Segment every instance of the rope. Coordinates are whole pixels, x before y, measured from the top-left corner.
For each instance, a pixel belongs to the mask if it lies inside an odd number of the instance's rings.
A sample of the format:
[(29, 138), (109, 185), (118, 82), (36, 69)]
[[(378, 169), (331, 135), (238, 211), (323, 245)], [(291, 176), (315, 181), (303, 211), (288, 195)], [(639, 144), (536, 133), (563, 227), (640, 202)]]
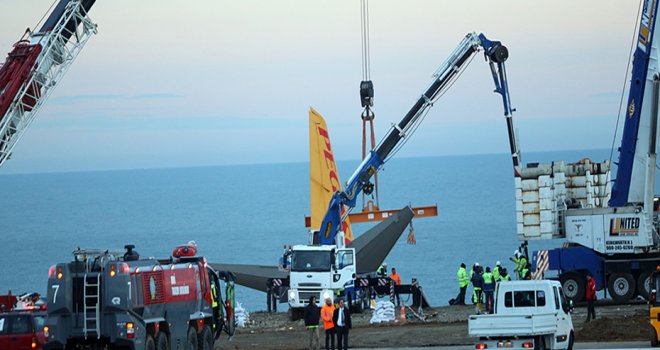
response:
[(642, 0), (640, 0), (635, 24), (630, 46), (627, 66), (626, 71), (624, 78), (619, 107), (617, 115), (617, 121), (615, 126), (615, 130), (612, 141), (610, 154), (609, 161), (612, 165), (612, 159), (617, 136), (619, 127), (621, 114), (629, 72), (630, 71), (632, 56), (633, 51), (637, 37), (638, 29), (638, 23), (640, 23), (640, 15), (642, 7)]

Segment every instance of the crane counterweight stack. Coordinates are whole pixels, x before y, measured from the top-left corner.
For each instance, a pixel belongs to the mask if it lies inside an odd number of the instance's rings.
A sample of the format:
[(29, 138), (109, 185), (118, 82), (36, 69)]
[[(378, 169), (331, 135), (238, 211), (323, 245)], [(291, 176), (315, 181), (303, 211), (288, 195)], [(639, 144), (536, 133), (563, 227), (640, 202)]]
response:
[(13, 149), (33, 120), (45, 101), (71, 65), (90, 37), (97, 32), (97, 27), (89, 17), (87, 13), (95, 1), (91, 0), (61, 0), (52, 11), (38, 32), (27, 31), (25, 36), (15, 44), (6, 61), (0, 68), (0, 166), (10, 157)]

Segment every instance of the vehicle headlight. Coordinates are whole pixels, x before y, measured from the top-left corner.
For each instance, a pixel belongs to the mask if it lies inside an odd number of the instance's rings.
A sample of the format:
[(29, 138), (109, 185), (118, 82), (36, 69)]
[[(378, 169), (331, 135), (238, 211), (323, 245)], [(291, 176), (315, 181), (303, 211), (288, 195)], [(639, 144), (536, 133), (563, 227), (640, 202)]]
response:
[(294, 291), (290, 291), (289, 294), (289, 298), (291, 299), (295, 299), (295, 295), (296, 295)]

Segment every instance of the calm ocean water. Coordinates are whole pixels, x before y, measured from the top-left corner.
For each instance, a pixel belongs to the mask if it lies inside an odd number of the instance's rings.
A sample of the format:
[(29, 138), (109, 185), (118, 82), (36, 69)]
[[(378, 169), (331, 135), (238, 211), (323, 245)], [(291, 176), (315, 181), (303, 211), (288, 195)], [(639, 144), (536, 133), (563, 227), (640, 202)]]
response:
[[(195, 240), (210, 262), (275, 264), (284, 244), (299, 244), (308, 241), (303, 218), (309, 211), (308, 163), (275, 164), (143, 170), (7, 175), (0, 176), (3, 209), (0, 213), (0, 236), (3, 251), (0, 260), (0, 292), (45, 291), (48, 266), (70, 260), (70, 252), (77, 247), (121, 249), (126, 243), (135, 244), (141, 255), (167, 257), (176, 245)], [(406, 282), (415, 276), (421, 282), (433, 305), (443, 305), (457, 294), (456, 270), (461, 262), (493, 266), (496, 260), (506, 261), (519, 244), (515, 235), (514, 188), (510, 157), (503, 154), (422, 158), (395, 158), (387, 164), (380, 177), (381, 208), (400, 208), (410, 203), (417, 205), (439, 204), (439, 217), (414, 220), (417, 245), (407, 245), (404, 233), (386, 261), (390, 267), (396, 267)], [(529, 153), (523, 155), (526, 161), (577, 160), (589, 155), (595, 162), (609, 159), (609, 149), (592, 151)], [(240, 287), (236, 298), (251, 311), (265, 309), (265, 294)], [(338, 162), (342, 180), (346, 180), (357, 165), (357, 161)], [(559, 242), (531, 242), (530, 248), (551, 247)], [(354, 225), (355, 232), (364, 232), (370, 226)]]

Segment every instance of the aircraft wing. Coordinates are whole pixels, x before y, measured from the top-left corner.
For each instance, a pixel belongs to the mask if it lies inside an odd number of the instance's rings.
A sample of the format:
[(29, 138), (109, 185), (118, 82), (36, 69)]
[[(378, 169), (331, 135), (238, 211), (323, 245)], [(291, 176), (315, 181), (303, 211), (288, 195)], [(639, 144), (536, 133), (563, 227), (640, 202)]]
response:
[(284, 279), (288, 278), (288, 272), (282, 271), (276, 266), (240, 264), (209, 263), (216, 271), (229, 271), (236, 275), (235, 283), (247, 287), (263, 292), (267, 292), (267, 283), (269, 279), (276, 278)]
[(356, 264), (359, 272), (369, 272), (376, 271), (383, 262), (405, 229), (413, 218), (414, 214), (409, 205), (402, 209), (389, 217), (389, 218), (370, 229), (353, 240), (348, 246), (356, 249), (357, 259)]

